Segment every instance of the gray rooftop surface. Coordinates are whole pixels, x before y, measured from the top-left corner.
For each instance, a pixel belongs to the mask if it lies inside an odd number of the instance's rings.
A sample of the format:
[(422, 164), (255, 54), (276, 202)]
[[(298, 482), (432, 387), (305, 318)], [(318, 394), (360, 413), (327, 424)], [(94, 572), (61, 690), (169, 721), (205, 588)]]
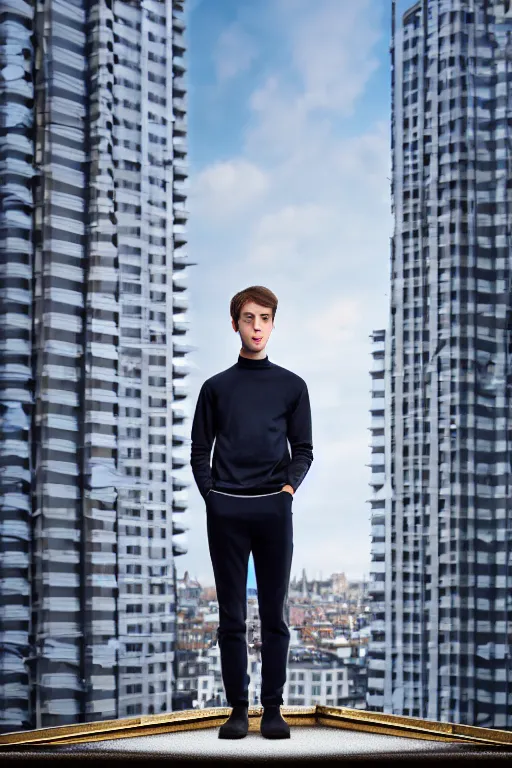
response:
[(78, 760), (102, 763), (107, 757), (109, 762), (121, 761), (130, 767), (142, 759), (153, 762), (165, 761), (171, 766), (184, 762), (214, 763), (218, 761), (223, 764), (237, 762), (245, 765), (257, 763), (305, 763), (320, 762), (333, 760), (362, 763), (369, 760), (387, 762), (386, 757), (392, 761), (434, 759), (438, 764), (459, 759), (473, 761), (476, 757), (480, 760), (505, 759), (511, 764), (512, 752), (493, 747), (442, 742), (341, 729), (327, 726), (291, 727), (291, 739), (275, 740), (265, 739), (257, 732), (250, 732), (243, 740), (218, 739), (218, 727), (108, 740), (81, 744), (8, 750), (2, 750), (1, 761), (29, 759), (38, 761), (73, 756)]

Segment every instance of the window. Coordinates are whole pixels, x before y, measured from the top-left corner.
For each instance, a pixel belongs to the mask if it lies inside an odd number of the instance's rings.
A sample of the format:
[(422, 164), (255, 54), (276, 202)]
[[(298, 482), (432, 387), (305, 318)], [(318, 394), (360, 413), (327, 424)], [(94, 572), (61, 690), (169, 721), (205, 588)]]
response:
[(130, 643), (126, 644), (126, 652), (129, 653), (142, 653), (142, 649), (143, 647), (141, 643)]

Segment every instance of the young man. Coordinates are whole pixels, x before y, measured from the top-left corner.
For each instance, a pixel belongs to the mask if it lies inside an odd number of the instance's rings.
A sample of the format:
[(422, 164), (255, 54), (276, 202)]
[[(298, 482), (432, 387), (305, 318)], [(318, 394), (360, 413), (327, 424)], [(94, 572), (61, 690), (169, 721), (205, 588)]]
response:
[[(306, 475), (313, 460), (311, 412), (307, 385), (301, 377), (269, 360), (265, 348), (273, 328), (278, 301), (275, 295), (263, 286), (251, 286), (232, 297), (230, 308), (233, 330), (240, 334), (242, 346), (236, 364), (203, 382), (197, 401), (191, 433), (191, 465), (195, 481), (206, 505), (207, 532), (219, 606), (219, 626), (217, 635), (220, 648), (222, 676), (228, 703), (233, 708), (229, 718), (220, 728), (219, 738), (240, 738), (248, 733), (248, 689), (246, 629), (247, 608), (246, 591), (249, 556), (252, 550), (256, 575), (262, 638), (262, 679), (261, 700), (264, 710), (261, 722), (261, 734), (268, 738), (290, 738), (290, 728), (279, 712), (285, 683), (290, 634), (283, 613), (289, 584), (293, 547), (293, 496)], [(211, 469), (210, 456), (214, 439), (215, 445)], [(286, 440), (291, 446), (291, 459)]]

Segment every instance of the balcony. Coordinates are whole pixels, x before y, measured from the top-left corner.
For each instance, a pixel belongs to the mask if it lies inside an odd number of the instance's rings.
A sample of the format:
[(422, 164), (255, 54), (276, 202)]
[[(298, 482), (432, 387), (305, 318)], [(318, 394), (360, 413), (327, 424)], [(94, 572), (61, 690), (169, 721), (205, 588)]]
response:
[(188, 174), (188, 169), (185, 163), (178, 161), (173, 162), (174, 173), (175, 177), (182, 178), (182, 179), (187, 178)]
[(186, 67), (185, 58), (183, 55), (174, 54), (172, 58), (173, 73), (178, 74), (178, 76), (182, 75), (186, 71)]
[(186, 134), (188, 128), (186, 119), (181, 118), (177, 117), (174, 121), (173, 126), (174, 133)]
[(185, 28), (185, 24), (183, 20), (183, 19), (174, 16), (172, 20), (172, 24), (174, 29), (181, 33), (183, 32)]
[(176, 21), (178, 20), (173, 20), (173, 28), (175, 32), (173, 36), (173, 50), (176, 50), (177, 55), (182, 56), (186, 49), (185, 41), (183, 33), (184, 29), (180, 29)]
[(173, 321), (173, 336), (181, 336), (185, 334), (189, 329), (189, 323), (186, 321)]
[(175, 107), (177, 111), (185, 113), (186, 111), (186, 101), (181, 97), (176, 96), (172, 98), (173, 107)]
[(173, 199), (187, 199), (187, 182), (180, 182), (179, 180), (175, 179), (173, 186)]
[(188, 210), (183, 207), (176, 204), (173, 209), (175, 221), (180, 223), (188, 221)]
[(182, 555), (187, 554), (188, 550), (186, 545), (177, 542), (173, 542), (173, 544), (172, 548), (174, 557), (177, 557)]
[[(173, 310), (185, 312), (184, 311), (188, 310), (189, 306), (189, 299), (186, 297), (173, 294)], [(187, 323), (190, 321), (180, 321), (180, 323)]]

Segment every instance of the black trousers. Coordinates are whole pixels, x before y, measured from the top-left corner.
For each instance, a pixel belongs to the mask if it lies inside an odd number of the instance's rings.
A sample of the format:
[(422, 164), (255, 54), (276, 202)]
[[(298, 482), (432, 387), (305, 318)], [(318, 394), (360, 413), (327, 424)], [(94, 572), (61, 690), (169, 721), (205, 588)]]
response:
[(246, 638), (248, 561), (252, 550), (256, 577), (262, 641), (261, 653), (262, 669), (261, 704), (282, 704), (286, 674), (290, 633), (283, 614), (288, 591), (293, 550), (293, 496), (287, 491), (250, 497), (226, 494), (212, 489), (206, 497), (207, 532), (219, 607), (219, 626), (217, 634), (220, 650), (222, 675), (227, 701), (230, 706), (249, 702), (249, 687), (250, 677), (247, 671), (248, 655)]

